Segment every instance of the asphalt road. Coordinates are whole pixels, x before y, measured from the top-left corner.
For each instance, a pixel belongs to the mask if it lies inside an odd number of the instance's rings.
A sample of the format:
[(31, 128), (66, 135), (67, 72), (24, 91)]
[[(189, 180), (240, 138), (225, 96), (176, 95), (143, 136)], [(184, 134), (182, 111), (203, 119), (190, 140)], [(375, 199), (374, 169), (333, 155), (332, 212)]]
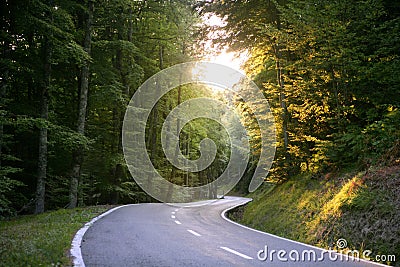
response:
[[(212, 202), (207, 205), (191, 207), (176, 207), (165, 204), (145, 204), (126, 206), (114, 211), (95, 222), (86, 232), (82, 239), (81, 250), (85, 266), (333, 266), (377, 266), (370, 262), (361, 261), (357, 262), (334, 253), (329, 253), (317, 248), (288, 240), (240, 226), (224, 218), (221, 214), (224, 210), (249, 201), (249, 199), (233, 197), (226, 197), (225, 199)], [(265, 261), (259, 260), (266, 257)]]

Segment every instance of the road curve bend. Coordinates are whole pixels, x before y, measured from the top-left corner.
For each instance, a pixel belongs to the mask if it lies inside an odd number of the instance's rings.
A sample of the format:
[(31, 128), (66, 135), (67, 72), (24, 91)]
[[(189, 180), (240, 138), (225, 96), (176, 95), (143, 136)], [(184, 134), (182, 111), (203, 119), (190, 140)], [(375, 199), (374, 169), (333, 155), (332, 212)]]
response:
[(171, 205), (159, 203), (150, 203), (124, 206), (112, 211), (86, 226), (81, 237), (73, 239), (79, 244), (74, 244), (75, 250), (80, 247), (80, 251), (75, 252), (75, 266), (201, 266), (327, 266), (331, 267), (342, 266), (386, 266), (342, 256), (322, 249), (286, 239), (242, 226), (227, 219), (224, 214), (228, 209), (250, 202), (251, 198), (225, 197), (225, 199), (211, 201), (206, 205), (189, 204), (184, 207), (176, 207)]

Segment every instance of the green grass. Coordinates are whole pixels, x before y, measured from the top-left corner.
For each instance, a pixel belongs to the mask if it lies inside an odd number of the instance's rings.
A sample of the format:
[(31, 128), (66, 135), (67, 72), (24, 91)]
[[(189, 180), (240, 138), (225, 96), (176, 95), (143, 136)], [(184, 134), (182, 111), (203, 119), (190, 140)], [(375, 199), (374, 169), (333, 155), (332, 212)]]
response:
[(111, 206), (95, 206), (91, 207), (72, 209), (64, 209), (48, 212), (38, 215), (30, 215), (17, 217), (7, 221), (0, 221), (0, 266), (70, 266), (71, 262), (69, 255), (69, 251), (72, 239), (75, 234), (83, 225), (94, 217), (106, 211)]
[(331, 198), (336, 191), (336, 187), (333, 181), (318, 180), (312, 179), (308, 176), (298, 176), (270, 190), (265, 190), (260, 194), (256, 191), (249, 196), (255, 200), (246, 207), (243, 218), (241, 222), (252, 227), (284, 237), (292, 239), (305, 241), (307, 238), (307, 226), (303, 223), (308, 221), (323, 208), (324, 204)]
[[(336, 175), (329, 174), (314, 180), (311, 175), (299, 175), (280, 185), (273, 187), (267, 185), (249, 195), (254, 200), (245, 207), (239, 222), (254, 228), (280, 236), (310, 244), (325, 248), (331, 247), (335, 248), (336, 242), (339, 238), (345, 238), (349, 243), (348, 249), (356, 249), (360, 251), (372, 250), (373, 255), (395, 255), (400, 258), (400, 208), (400, 166), (398, 167), (391, 167), (365, 172)], [(389, 264), (400, 266), (400, 260), (395, 261)]]

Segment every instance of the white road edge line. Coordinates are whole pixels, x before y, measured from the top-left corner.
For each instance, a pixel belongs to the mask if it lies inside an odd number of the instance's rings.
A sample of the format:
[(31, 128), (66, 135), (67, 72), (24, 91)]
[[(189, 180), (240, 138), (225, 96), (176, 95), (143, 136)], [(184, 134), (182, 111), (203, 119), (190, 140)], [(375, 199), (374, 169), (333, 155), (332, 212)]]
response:
[(177, 220), (175, 220), (175, 223), (179, 225), (181, 225), (181, 222)]
[(173, 219), (177, 218), (173, 215), (171, 215), (171, 218)]
[(81, 267), (85, 267), (85, 264), (82, 257), (81, 246), (82, 241), (83, 237), (86, 232), (95, 222), (114, 211), (127, 206), (140, 205), (138, 204), (127, 204), (129, 205), (124, 205), (113, 208), (105, 212), (94, 218), (89, 222), (85, 224), (82, 228), (78, 230), (73, 239), (71, 245), (70, 253), (72, 257), (73, 261), (73, 266)]
[[(286, 241), (296, 244), (302, 245), (316, 250), (323, 250), (325, 249), (321, 248), (311, 245), (292, 240), (288, 239), (272, 234), (251, 228), (233, 221), (228, 218), (227, 219), (226, 213), (231, 210), (244, 205), (253, 200), (254, 199), (248, 198), (247, 198), (245, 202), (241, 203), (238, 204), (232, 207), (230, 207), (222, 211), (222, 213), (220, 214), (222, 218), (231, 223), (246, 229), (249, 230), (269, 236), (277, 238)], [(355, 260), (368, 263), (376, 266), (382, 266), (386, 267), (389, 265), (386, 265), (367, 260), (359, 258)], [(354, 258), (345, 254), (335, 253), (336, 255), (340, 255), (346, 258), (353, 260)]]
[(187, 231), (196, 236), (200, 237), (202, 235), (192, 230), (188, 229)]
[(225, 249), (224, 250), (239, 256), (243, 258), (251, 260), (252, 259), (254, 258), (251, 257), (246, 255), (234, 250), (227, 247), (220, 247), (221, 249)]

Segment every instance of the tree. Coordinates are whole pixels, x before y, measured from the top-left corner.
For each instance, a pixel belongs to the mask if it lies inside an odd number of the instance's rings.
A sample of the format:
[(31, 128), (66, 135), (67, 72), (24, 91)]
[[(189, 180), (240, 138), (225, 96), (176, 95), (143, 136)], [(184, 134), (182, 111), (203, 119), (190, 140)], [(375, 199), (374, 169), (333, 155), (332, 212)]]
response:
[[(81, 69), (80, 77), (79, 104), (78, 110), (77, 131), (78, 134), (85, 135), (85, 127), (87, 107), (88, 96), (89, 82), (89, 76), (90, 74), (89, 69), (90, 59), (85, 60)], [(78, 188), (79, 180), (84, 154), (84, 150), (83, 146), (79, 146), (77, 150), (73, 152), (73, 163), (71, 179), (70, 184), (70, 199), (69, 208), (75, 208), (77, 204), (78, 198)], [(87, 17), (85, 23), (85, 36), (83, 44), (83, 48), (89, 57), (91, 53), (92, 25), (93, 23), (93, 18), (94, 4), (92, 0), (88, 1)]]
[[(233, 49), (250, 51), (251, 57), (247, 64), (247, 71), (264, 91), (271, 104), (274, 111), (280, 137), (272, 173), (281, 181), (300, 171), (320, 172), (357, 162), (364, 166), (383, 151), (372, 154), (367, 151), (376, 145), (361, 136), (370, 131), (373, 121), (386, 121), (389, 114), (394, 118), (398, 105), (398, 76), (389, 74), (398, 72), (398, 55), (397, 44), (387, 42), (397, 36), (398, 18), (398, 7), (394, 4), (393, 11), (389, 9), (390, 4), (386, 1), (283, 1), (255, 1), (246, 2), (228, 1), (213, 2), (205, 1), (199, 2), (198, 7), (202, 13), (213, 13), (225, 19), (225, 25), (216, 29), (206, 29), (206, 31), (223, 30), (216, 42), (223, 46), (228, 45)], [(378, 134), (386, 137), (391, 127)], [(388, 143), (392, 144), (397, 137), (392, 137)], [(372, 135), (371, 139), (378, 143)]]
[[(47, 146), (48, 138), (48, 126), (47, 124), (49, 108), (49, 95), (51, 83), (52, 66), (51, 65), (53, 49), (52, 39), (53, 39), (51, 28), (48, 34), (49, 35), (44, 35), (44, 55), (43, 64), (44, 68), (43, 75), (43, 79), (41, 89), (41, 108), (40, 117), (43, 119), (42, 124), (39, 130), (39, 142), (38, 165), (38, 173), (36, 193), (35, 213), (43, 213), (45, 208), (44, 206), (45, 202), (45, 186), (47, 174), (47, 162), (48, 144)], [(51, 1), (45, 14), (51, 19), (49, 19), (50, 29), (53, 22), (53, 17), (52, 12), (53, 6)]]

